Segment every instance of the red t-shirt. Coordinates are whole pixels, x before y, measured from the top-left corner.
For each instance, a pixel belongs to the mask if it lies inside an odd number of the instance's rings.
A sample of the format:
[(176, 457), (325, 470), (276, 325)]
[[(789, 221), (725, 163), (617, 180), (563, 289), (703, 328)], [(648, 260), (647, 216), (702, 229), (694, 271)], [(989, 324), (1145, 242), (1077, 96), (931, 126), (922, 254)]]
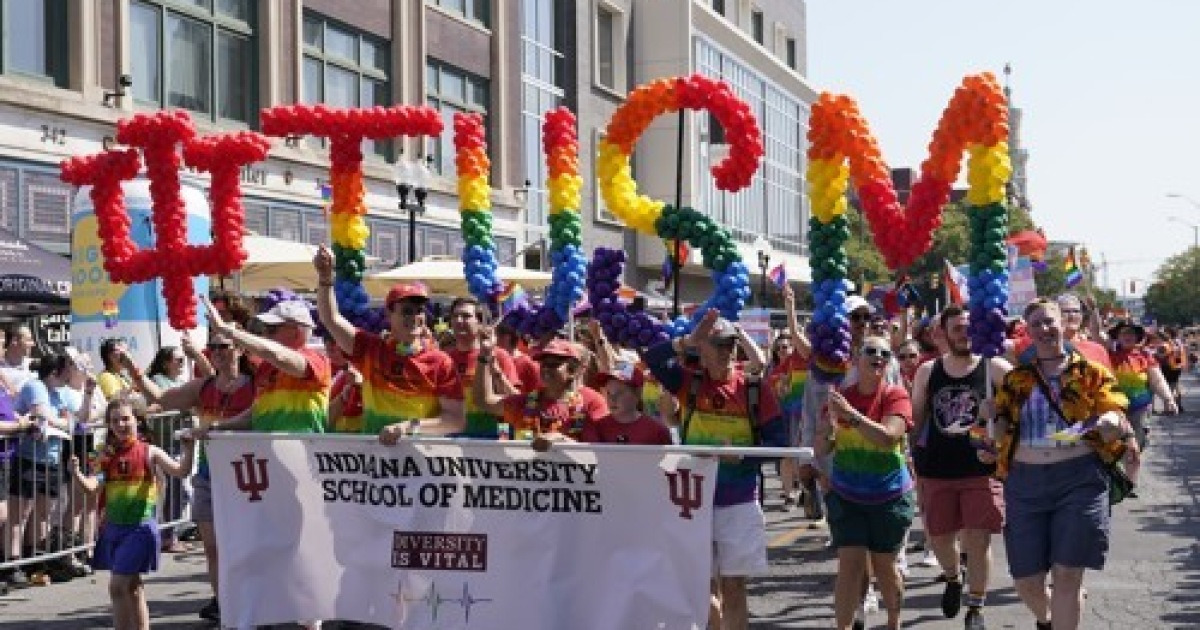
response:
[(538, 363), (527, 354), (519, 354), (513, 358), (517, 377), (513, 384), (524, 394), (536, 391), (540, 386), (540, 367)]
[(1067, 342), (1072, 346), (1082, 355), (1089, 360), (1100, 364), (1106, 367), (1111, 372), (1113, 368), (1107, 349), (1102, 345), (1093, 341), (1081, 339)]
[[(479, 349), (461, 350), (457, 348), (445, 351), (450, 358), (454, 368), (455, 380), (451, 391), (447, 394), (447, 398), (462, 400), (466, 398), (466, 393), (471, 391), (478, 363)], [(508, 381), (519, 388), (517, 369), (513, 358), (506, 350), (499, 348), (494, 348), (493, 353), (495, 364), (503, 374)]]
[[(881, 422), (885, 418), (891, 416), (900, 416), (905, 420), (906, 431), (911, 430), (913, 426), (911, 398), (902, 386), (881, 384), (878, 386), (885, 389), (869, 394), (860, 393), (857, 387), (852, 385), (841, 390), (844, 397), (853, 407), (876, 422)], [(879, 405), (874, 404), (878, 395)]]
[(343, 369), (335, 377), (332, 385), (330, 395), (331, 401), (341, 398), (342, 408), (340, 417), (335, 420), (331, 418), (331, 431), (341, 433), (361, 433), (363, 422), (363, 410), (362, 387), (354, 384), (352, 375), (348, 369)]
[(355, 337), (354, 348), (348, 359), (363, 373), (364, 433), (377, 434), (383, 427), (397, 422), (441, 416), (439, 397), (451, 397), (456, 390), (457, 379), (452, 361), (447, 354), (431, 346), (412, 351), (402, 352), (395, 340), (359, 330)]
[(580, 442), (593, 443), (618, 443), (652, 445), (668, 445), (672, 443), (671, 435), (667, 427), (660, 422), (646, 415), (641, 415), (631, 423), (622, 423), (610, 414), (594, 422), (585, 425), (580, 437)]
[(574, 439), (579, 440), (586, 425), (591, 422), (595, 422), (610, 414), (605, 399), (593, 389), (583, 386), (563, 400), (548, 400), (540, 390), (526, 394), (520, 394), (507, 397), (503, 400), (504, 420), (516, 431), (534, 429), (536, 421), (539, 425), (542, 433), (558, 432)]

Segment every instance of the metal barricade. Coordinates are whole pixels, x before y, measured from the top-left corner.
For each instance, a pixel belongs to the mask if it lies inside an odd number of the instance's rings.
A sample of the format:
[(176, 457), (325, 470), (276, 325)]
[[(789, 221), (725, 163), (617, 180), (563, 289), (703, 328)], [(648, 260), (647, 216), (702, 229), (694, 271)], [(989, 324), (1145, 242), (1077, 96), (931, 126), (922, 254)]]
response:
[[(72, 476), (70, 462), (76, 456), (85, 475), (95, 475), (98, 450), (103, 447), (104, 428), (90, 428), (70, 436), (27, 434), (0, 437), (0, 587), (14, 569), (20, 568), (28, 576), (43, 572), (54, 582), (81, 576), (80, 567), (93, 548), (99, 523), (98, 495), (88, 495)], [(165, 541), (178, 534), (189, 522), (189, 481), (159, 475), (158, 479), (157, 518)], [(165, 413), (150, 416), (145, 426), (138, 428), (142, 438), (178, 459), (183, 451), (178, 432), (195, 426), (191, 414)]]

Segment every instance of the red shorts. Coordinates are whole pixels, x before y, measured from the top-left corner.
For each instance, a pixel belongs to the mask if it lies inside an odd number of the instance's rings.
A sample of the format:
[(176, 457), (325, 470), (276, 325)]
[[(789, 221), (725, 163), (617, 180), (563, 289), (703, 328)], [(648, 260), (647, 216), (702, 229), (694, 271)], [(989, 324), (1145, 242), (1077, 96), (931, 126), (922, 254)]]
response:
[(938, 479), (923, 477), (920, 481), (920, 504), (927, 534), (931, 536), (944, 536), (963, 530), (982, 530), (995, 534), (1003, 532), (1005, 509), (1002, 483), (990, 477), (976, 477), (961, 479)]

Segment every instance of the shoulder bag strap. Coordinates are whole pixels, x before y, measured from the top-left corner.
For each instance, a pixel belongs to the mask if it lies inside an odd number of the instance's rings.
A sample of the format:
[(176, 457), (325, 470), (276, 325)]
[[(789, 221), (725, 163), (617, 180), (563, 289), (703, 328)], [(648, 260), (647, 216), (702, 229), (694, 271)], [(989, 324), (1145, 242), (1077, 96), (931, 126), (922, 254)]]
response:
[(689, 370), (690, 380), (688, 389), (685, 400), (686, 409), (682, 424), (681, 434), (680, 439), (682, 444), (686, 444), (690, 423), (694, 414), (700, 388), (702, 384), (702, 375), (699, 371)]

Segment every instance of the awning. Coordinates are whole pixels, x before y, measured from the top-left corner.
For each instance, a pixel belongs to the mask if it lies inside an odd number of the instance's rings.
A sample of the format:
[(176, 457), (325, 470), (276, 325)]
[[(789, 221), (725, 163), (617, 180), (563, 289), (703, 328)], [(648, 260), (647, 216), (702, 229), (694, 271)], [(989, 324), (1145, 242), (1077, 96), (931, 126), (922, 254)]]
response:
[[(381, 297), (397, 282), (424, 282), (434, 294), (465, 296), (468, 292), (462, 261), (453, 257), (431, 256), (423, 260), (365, 277), (363, 283), (370, 294)], [(553, 276), (550, 273), (513, 267), (498, 267), (497, 274), (502, 281), (519, 283), (526, 290), (539, 290), (549, 285)]]
[(66, 312), (69, 308), (72, 270), (70, 260), (43, 248), (20, 239), (10, 232), (0, 229), (0, 310), (18, 314), (36, 314), (52, 312)]

